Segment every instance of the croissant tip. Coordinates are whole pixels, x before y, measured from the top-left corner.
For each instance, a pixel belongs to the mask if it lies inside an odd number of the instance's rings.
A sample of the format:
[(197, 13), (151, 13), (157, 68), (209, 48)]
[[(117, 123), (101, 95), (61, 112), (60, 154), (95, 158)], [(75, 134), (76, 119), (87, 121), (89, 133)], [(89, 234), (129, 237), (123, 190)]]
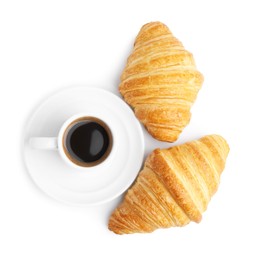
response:
[(163, 27), (169, 30), (168, 26), (162, 22), (158, 21), (153, 21), (146, 23), (141, 27), (141, 31), (143, 31), (143, 30), (148, 28), (149, 26), (150, 28), (153, 27), (158, 26)]
[(120, 228), (117, 228), (113, 222), (112, 222), (110, 218), (108, 225), (108, 230), (114, 233), (119, 235), (123, 233), (120, 233)]
[(113, 229), (112, 228), (108, 226), (108, 230), (112, 232), (117, 235), (121, 235), (123, 233), (118, 232), (117, 230)]
[(150, 22), (149, 22), (143, 25), (142, 27), (148, 25), (159, 24), (160, 25), (161, 24), (166, 26), (163, 22), (157, 21), (152, 21)]
[(212, 135), (220, 139), (221, 139), (227, 143), (227, 140), (222, 136), (218, 134), (214, 134)]
[(213, 138), (221, 142), (225, 145), (227, 151), (228, 150), (229, 152), (230, 148), (230, 147), (226, 139), (222, 136), (218, 134), (211, 134), (213, 135), (208, 135), (202, 138)]

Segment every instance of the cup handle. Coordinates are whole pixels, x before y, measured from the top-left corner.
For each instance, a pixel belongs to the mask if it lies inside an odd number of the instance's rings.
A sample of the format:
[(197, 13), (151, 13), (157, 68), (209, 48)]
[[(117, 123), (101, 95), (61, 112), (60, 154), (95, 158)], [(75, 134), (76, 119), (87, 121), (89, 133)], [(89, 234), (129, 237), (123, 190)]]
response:
[(33, 137), (29, 139), (29, 145), (30, 147), (35, 149), (50, 150), (54, 150), (58, 149), (58, 145), (57, 138), (55, 137)]

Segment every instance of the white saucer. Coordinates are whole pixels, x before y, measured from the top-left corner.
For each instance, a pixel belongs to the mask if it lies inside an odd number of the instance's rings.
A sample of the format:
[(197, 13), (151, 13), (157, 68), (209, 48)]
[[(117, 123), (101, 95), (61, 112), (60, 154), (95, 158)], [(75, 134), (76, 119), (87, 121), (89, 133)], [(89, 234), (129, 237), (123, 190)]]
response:
[[(144, 139), (141, 126), (130, 107), (121, 99), (115, 95), (103, 89), (87, 87), (80, 87), (62, 90), (49, 98), (36, 110), (27, 126), (25, 134), (24, 156), (28, 171), (35, 183), (46, 193), (50, 196), (60, 201), (75, 205), (92, 205), (106, 202), (122, 194), (134, 181), (141, 167), (144, 154)], [(112, 162), (101, 167), (91, 167), (89, 172), (73, 168), (64, 162), (57, 151), (39, 150), (32, 149), (28, 144), (29, 137), (48, 137), (57, 136), (61, 126), (70, 116), (80, 113), (87, 113), (103, 109), (106, 111), (114, 124), (116, 133), (115, 142), (115, 147), (116, 151), (113, 155)]]

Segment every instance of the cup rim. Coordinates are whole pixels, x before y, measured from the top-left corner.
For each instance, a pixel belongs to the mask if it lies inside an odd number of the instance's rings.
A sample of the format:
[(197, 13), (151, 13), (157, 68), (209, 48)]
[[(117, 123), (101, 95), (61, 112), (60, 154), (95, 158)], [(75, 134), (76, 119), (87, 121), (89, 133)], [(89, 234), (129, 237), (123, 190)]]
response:
[[(78, 113), (68, 118), (62, 125), (57, 136), (58, 150), (62, 158), (69, 166), (74, 167), (80, 170), (87, 170), (98, 169), (106, 165), (110, 160), (113, 156), (115, 148), (115, 143), (114, 138), (113, 131), (107, 122), (103, 119), (98, 116), (93, 114), (94, 113)], [(110, 151), (106, 158), (101, 162), (98, 164), (90, 166), (85, 166), (79, 165), (75, 163), (69, 158), (64, 150), (63, 139), (65, 133), (70, 124), (74, 121), (78, 119), (85, 117), (90, 117), (98, 119), (107, 125), (112, 136), (112, 146)]]
[[(32, 179), (38, 186), (43, 191), (51, 197), (60, 201), (71, 205), (82, 206), (96, 205), (110, 201), (122, 194), (132, 183), (135, 179), (142, 165), (145, 152), (145, 138), (142, 125), (140, 124), (131, 108), (117, 95), (107, 89), (103, 89), (92, 86), (75, 86), (62, 90), (56, 91), (36, 109), (31, 116), (26, 126), (24, 133), (24, 158), (28, 172)], [(102, 168), (89, 171), (88, 172), (80, 168), (71, 167), (62, 159), (58, 150), (52, 152), (34, 151), (28, 145), (27, 141), (31, 135), (38, 136), (46, 135), (53, 136), (57, 139), (59, 130), (64, 122), (70, 117), (79, 113), (89, 114), (90, 111), (101, 114), (104, 113), (112, 125), (109, 125), (113, 133), (115, 144), (114, 156), (110, 159), (109, 164)], [(42, 163), (44, 167), (39, 167)], [(52, 126), (50, 130), (48, 126)], [(122, 140), (124, 138), (128, 140)]]

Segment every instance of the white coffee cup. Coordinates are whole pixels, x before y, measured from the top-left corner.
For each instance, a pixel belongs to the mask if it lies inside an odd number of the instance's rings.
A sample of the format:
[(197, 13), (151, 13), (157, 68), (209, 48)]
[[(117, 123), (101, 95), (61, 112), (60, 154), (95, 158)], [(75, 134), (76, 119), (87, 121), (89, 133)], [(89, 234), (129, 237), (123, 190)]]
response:
[[(111, 161), (115, 149), (114, 140), (114, 132), (112, 124), (107, 117), (102, 118), (102, 115), (92, 114), (89, 115), (81, 113), (71, 117), (62, 124), (57, 137), (31, 137), (29, 140), (29, 144), (31, 148), (43, 150), (57, 150), (64, 161), (71, 166), (76, 168), (83, 169), (94, 167), (99, 167)], [(90, 123), (90, 126), (95, 128), (94, 132), (88, 132), (89, 130), (82, 132), (81, 128), (88, 129)], [(89, 133), (90, 137), (76, 134), (80, 131), (82, 133)], [(75, 141), (73, 147), (68, 142), (73, 138)], [(80, 147), (76, 147), (77, 143)], [(89, 145), (90, 147), (85, 147)], [(76, 152), (81, 150), (81, 152)]]

